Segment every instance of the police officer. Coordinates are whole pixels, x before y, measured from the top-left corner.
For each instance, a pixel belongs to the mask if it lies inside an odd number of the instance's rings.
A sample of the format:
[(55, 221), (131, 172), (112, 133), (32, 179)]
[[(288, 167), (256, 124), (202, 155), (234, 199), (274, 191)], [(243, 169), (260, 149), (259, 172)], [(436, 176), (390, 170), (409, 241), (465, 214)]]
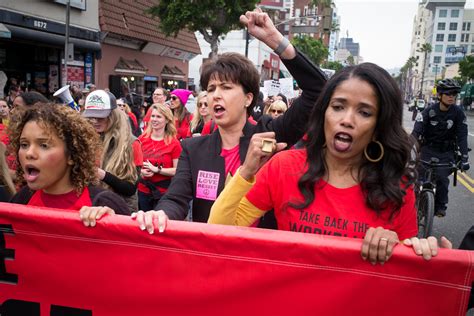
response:
[[(467, 135), (468, 132), (466, 116), (460, 107), (455, 105), (456, 97), (461, 88), (457, 82), (451, 79), (444, 79), (439, 81), (436, 87), (438, 96), (438, 102), (431, 105), (421, 112), (417, 116), (412, 135), (419, 140), (421, 148), (420, 159), (426, 161), (430, 161), (431, 157), (435, 157), (439, 159), (440, 163), (446, 163), (453, 162), (456, 149), (458, 146), (461, 153), (461, 170), (469, 170), (468, 156)], [(439, 217), (445, 217), (448, 200), (448, 191), (449, 181), (448, 177), (451, 172), (450, 168), (441, 168), (436, 170), (437, 179), (436, 183), (435, 210), (435, 215)], [(423, 179), (425, 171), (422, 167), (419, 176)]]

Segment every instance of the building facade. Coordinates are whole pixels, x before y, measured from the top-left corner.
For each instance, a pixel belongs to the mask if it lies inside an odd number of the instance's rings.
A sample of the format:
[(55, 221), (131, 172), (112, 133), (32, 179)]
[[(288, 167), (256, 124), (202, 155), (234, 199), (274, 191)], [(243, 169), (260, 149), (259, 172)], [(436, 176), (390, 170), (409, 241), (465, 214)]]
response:
[(159, 23), (158, 18), (153, 18), (145, 13), (146, 9), (153, 5), (152, 1), (142, 0), (135, 1), (131, 0), (116, 1), (112, 0), (101, 0), (99, 14), (100, 28), (103, 35), (102, 48), (102, 58), (97, 61), (96, 72), (97, 86), (101, 88), (108, 88), (117, 96), (125, 96), (131, 93), (143, 97), (149, 96), (158, 85), (170, 90), (177, 88), (187, 88), (195, 83), (188, 81), (188, 69), (189, 61), (202, 52), (193, 32), (180, 31), (177, 37), (167, 37), (158, 29)]
[[(35, 90), (49, 97), (59, 88), (66, 83), (66, 75), (64, 65), (64, 56), (66, 25), (66, 8), (65, 1), (61, 0), (42, 1), (38, 0), (26, 1), (4, 0), (0, 2), (0, 26), (3, 30), (0, 34), (0, 72), (2, 70), (8, 79), (1, 90), (7, 89), (9, 85), (14, 84), (18, 85), (24, 90)], [(100, 57), (100, 32), (98, 15), (99, 7), (98, 0), (71, 0), (70, 15), (69, 42), (73, 44), (68, 48), (69, 61), (67, 67), (67, 82), (83, 88), (88, 84), (94, 82), (95, 59)]]

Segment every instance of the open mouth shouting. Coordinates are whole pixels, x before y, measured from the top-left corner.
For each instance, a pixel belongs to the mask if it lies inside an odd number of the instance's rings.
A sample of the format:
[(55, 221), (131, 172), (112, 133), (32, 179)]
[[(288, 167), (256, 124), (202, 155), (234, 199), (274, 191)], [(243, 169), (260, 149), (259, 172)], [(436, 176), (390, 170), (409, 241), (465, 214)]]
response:
[(39, 176), (40, 172), (40, 170), (34, 166), (29, 164), (24, 167), (24, 177), (27, 182), (31, 183), (36, 181)]
[(216, 106), (215, 104), (213, 108), (214, 116), (216, 119), (220, 118), (224, 115), (226, 111), (224, 107), (218, 104)]
[(336, 151), (341, 152), (346, 152), (350, 150), (352, 143), (353, 139), (351, 135), (348, 134), (343, 132), (340, 132), (335, 135), (334, 140), (334, 147)]

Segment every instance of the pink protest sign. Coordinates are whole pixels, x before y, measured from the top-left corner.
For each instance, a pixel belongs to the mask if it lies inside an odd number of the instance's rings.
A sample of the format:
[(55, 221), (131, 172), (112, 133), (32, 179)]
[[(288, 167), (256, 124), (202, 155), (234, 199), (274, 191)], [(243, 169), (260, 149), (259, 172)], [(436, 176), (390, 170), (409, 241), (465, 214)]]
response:
[(196, 188), (196, 197), (198, 198), (215, 201), (216, 200), (220, 175), (219, 173), (200, 170), (198, 173)]

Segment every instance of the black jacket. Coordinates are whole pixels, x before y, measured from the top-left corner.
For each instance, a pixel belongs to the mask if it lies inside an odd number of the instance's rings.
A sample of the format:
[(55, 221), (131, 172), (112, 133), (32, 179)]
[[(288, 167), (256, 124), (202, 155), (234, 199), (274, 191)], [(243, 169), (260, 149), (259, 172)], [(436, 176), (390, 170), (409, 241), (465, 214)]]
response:
[(467, 137), (468, 133), (466, 116), (460, 107), (455, 105), (450, 106), (448, 111), (441, 111), (439, 103), (427, 107), (421, 114), (418, 114), (412, 133), (414, 137), (421, 141), (421, 147), (426, 146), (435, 151), (443, 153), (454, 150), (456, 144), (459, 148), (463, 157), (463, 161), (467, 161), (468, 153)]
[[(193, 221), (202, 222), (207, 222), (210, 211), (214, 201), (196, 197), (196, 188), (199, 171), (219, 173), (217, 197), (223, 189), (225, 182), (225, 163), (224, 158), (220, 156), (222, 147), (222, 141), (218, 131), (210, 135), (182, 140), (182, 152), (179, 159), (176, 173), (167, 192), (154, 208), (158, 210), (164, 210), (170, 219), (179, 220), (185, 219), (188, 213), (189, 203), (193, 199)], [(304, 92), (283, 115), (274, 120), (269, 116), (263, 115), (255, 126), (247, 122), (243, 130), (243, 135), (240, 140), (239, 148), (240, 162), (244, 162), (252, 134), (271, 131), (275, 132), (277, 141), (286, 143), (291, 147), (305, 134), (308, 118), (321, 91), (326, 81), (326, 74), (316, 67), (301, 53), (297, 52), (297, 56), (291, 60), (282, 60)]]

